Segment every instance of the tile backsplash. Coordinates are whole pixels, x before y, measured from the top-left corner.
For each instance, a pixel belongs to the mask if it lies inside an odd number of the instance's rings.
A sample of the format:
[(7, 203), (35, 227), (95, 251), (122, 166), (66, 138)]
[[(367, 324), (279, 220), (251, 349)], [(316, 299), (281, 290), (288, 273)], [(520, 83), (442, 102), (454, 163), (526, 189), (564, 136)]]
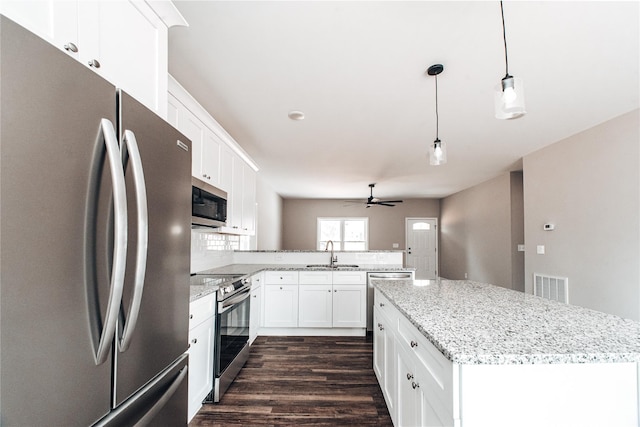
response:
[(214, 233), (207, 231), (201, 231), (197, 229), (191, 229), (191, 273), (213, 268), (219, 267), (233, 263), (233, 250), (244, 249), (247, 245), (248, 236), (242, 236)]

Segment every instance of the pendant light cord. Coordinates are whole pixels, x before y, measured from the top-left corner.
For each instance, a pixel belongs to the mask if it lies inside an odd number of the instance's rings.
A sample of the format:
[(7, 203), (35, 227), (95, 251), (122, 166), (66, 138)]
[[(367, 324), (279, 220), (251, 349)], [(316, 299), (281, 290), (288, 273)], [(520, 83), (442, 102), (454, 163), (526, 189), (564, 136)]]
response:
[(439, 138), (438, 136), (439, 134), (439, 125), (438, 106), (438, 90), (437, 77), (437, 73), (435, 76), (435, 92), (436, 110), (435, 108), (436, 116), (436, 140), (440, 139)]
[(505, 56), (506, 77), (507, 76), (509, 76), (508, 69), (508, 60), (507, 49), (506, 32), (504, 14), (503, 7), (503, 3), (504, 2), (500, 1), (501, 13), (502, 18), (503, 34)]

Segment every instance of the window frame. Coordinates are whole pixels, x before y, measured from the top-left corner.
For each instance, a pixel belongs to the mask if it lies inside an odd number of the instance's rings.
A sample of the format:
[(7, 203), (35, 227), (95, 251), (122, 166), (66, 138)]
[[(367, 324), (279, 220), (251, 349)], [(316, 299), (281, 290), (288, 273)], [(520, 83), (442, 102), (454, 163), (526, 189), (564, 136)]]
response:
[[(324, 250), (326, 244), (326, 240), (323, 246), (321, 244), (322, 240), (320, 235), (321, 231), (321, 221), (340, 221), (340, 240), (333, 240), (336, 247), (339, 242), (339, 251), (350, 252), (366, 251), (369, 250), (369, 217), (317, 217), (316, 243), (316, 250)], [(344, 238), (345, 234), (345, 221), (362, 221), (364, 224), (364, 241), (346, 241), (349, 242), (364, 242), (364, 249), (353, 249), (349, 250), (345, 249), (345, 242)]]

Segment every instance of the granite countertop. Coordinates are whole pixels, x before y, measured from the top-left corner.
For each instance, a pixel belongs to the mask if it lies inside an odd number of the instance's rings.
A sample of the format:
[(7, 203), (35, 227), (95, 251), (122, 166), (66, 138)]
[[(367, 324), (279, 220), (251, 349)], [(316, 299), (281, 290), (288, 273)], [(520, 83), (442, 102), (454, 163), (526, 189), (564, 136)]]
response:
[[(415, 271), (415, 268), (407, 267), (400, 265), (371, 265), (359, 264), (358, 267), (341, 267), (337, 269), (326, 267), (306, 267), (310, 264), (233, 264), (225, 266), (197, 272), (200, 274), (239, 275), (252, 275), (262, 271), (356, 271), (388, 272), (403, 271)], [(218, 284), (213, 284), (204, 279), (195, 284), (192, 279), (190, 287), (190, 302), (208, 295), (217, 291), (219, 287)]]
[(454, 363), (465, 364), (549, 364), (572, 363), (627, 362), (640, 362), (640, 323), (588, 309), (548, 300), (528, 294), (478, 282), (439, 279), (431, 281), (414, 281), (424, 286), (416, 286), (412, 280), (373, 280), (372, 284), (399, 309), (442, 354)]

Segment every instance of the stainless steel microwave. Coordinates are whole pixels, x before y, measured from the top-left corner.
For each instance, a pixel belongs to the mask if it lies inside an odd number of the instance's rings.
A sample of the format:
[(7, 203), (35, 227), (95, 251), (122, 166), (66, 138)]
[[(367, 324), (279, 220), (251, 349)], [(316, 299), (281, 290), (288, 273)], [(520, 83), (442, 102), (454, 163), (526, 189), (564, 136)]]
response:
[(226, 225), (227, 215), (227, 193), (201, 180), (192, 177), (192, 226), (221, 227)]

